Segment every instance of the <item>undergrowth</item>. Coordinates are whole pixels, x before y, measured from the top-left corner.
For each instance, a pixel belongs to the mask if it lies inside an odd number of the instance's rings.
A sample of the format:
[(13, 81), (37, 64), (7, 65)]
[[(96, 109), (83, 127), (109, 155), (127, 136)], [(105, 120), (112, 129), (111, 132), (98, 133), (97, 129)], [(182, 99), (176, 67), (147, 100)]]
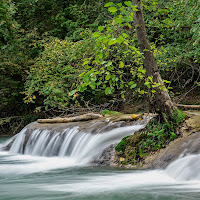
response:
[(117, 155), (122, 158), (120, 160), (121, 164), (136, 164), (144, 160), (144, 159), (147, 155), (151, 155), (153, 152), (157, 151), (162, 148), (166, 147), (167, 144), (175, 139), (179, 136), (177, 132), (177, 129), (179, 125), (183, 122), (187, 115), (183, 113), (179, 110), (176, 117), (174, 118), (174, 122), (170, 121), (168, 122), (170, 123), (164, 123), (158, 118), (156, 118), (152, 119), (150, 123), (142, 130), (138, 132), (131, 136), (124, 137), (121, 141), (115, 148), (116, 152), (117, 150)]

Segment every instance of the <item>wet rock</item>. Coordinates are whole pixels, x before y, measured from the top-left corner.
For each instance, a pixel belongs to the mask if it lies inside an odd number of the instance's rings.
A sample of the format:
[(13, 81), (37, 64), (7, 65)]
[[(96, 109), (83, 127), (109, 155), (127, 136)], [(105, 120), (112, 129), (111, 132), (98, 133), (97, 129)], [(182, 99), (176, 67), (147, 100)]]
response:
[(189, 136), (184, 138), (180, 138), (170, 143), (166, 148), (161, 150), (155, 154), (147, 158), (146, 157), (145, 164), (142, 166), (140, 167), (145, 168), (165, 168), (171, 163), (177, 159), (191, 154), (196, 154), (200, 153), (200, 131)]
[(102, 165), (111, 165), (112, 163), (113, 157), (114, 159), (115, 152), (115, 148), (116, 144), (113, 144), (111, 145), (105, 149), (104, 150), (101, 155), (92, 162), (93, 164)]

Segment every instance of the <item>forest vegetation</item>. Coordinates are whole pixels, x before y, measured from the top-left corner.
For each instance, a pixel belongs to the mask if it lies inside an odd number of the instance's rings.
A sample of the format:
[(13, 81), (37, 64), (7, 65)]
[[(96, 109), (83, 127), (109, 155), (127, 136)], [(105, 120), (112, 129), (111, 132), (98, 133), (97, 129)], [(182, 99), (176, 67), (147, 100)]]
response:
[[(150, 52), (147, 48), (141, 51), (137, 36), (137, 29), (134, 24), (134, 12), (138, 11), (131, 1), (112, 0), (98, 0), (94, 1), (84, 0), (69, 0), (65, 1), (51, 0), (1, 0), (0, 5), (0, 92), (1, 96), (0, 109), (0, 134), (17, 133), (22, 127), (40, 117), (48, 117), (92, 111), (101, 112), (108, 109), (113, 111), (132, 112), (148, 110), (159, 90), (163, 90), (163, 85), (155, 81), (153, 77), (148, 74), (144, 65), (144, 59), (145, 51)], [(143, 0), (143, 11), (146, 28), (151, 51), (156, 60), (158, 69), (169, 95), (173, 102), (199, 104), (200, 92), (199, 88), (200, 82), (200, 0)], [(139, 109), (135, 108), (142, 104)]]

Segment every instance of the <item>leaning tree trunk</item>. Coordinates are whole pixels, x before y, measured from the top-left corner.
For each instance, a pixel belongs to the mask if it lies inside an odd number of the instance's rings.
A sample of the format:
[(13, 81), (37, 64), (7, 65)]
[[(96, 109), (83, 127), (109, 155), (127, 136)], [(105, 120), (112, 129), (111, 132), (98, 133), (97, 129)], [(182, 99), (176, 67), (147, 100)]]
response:
[(158, 87), (154, 88), (156, 92), (153, 98), (151, 95), (150, 99), (151, 109), (153, 106), (153, 109), (157, 112), (161, 114), (165, 113), (167, 117), (167, 118), (172, 119), (174, 118), (177, 112), (177, 109), (173, 104), (160, 75), (156, 61), (152, 52), (151, 49), (148, 39), (143, 16), (142, 9), (142, 0), (132, 0), (133, 5), (135, 5), (138, 10), (139, 11), (134, 11), (134, 19), (137, 37), (138, 43), (140, 50), (144, 57), (143, 59), (143, 63), (144, 67), (146, 70), (146, 75), (152, 77), (154, 82), (161, 84), (163, 86), (163, 90)]

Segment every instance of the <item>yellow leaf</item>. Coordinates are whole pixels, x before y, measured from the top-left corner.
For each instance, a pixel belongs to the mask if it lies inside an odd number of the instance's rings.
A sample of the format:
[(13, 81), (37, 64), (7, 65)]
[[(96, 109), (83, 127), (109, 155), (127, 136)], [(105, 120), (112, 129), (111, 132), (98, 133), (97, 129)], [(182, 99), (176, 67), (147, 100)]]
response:
[(134, 114), (130, 117), (133, 119), (137, 118), (137, 116), (138, 115)]
[(119, 68), (123, 68), (124, 67), (124, 63), (121, 61), (120, 60)]
[(120, 157), (120, 162), (125, 161), (125, 158)]

